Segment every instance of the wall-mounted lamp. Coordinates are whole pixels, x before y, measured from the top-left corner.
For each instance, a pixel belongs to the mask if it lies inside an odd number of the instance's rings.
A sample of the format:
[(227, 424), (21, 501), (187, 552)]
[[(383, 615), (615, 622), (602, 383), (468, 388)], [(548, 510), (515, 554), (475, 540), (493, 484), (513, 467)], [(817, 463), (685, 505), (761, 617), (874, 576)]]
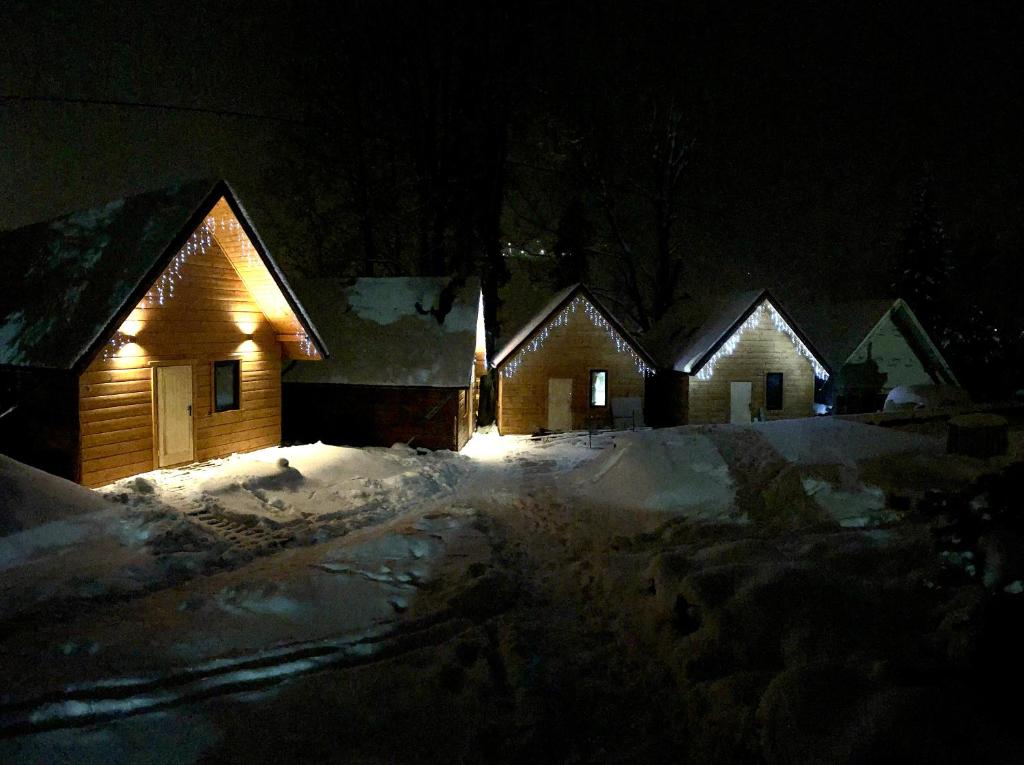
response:
[(124, 321), (118, 331), (122, 335), (129, 338), (134, 338), (138, 333), (141, 328), (141, 322), (136, 319), (129, 319)]

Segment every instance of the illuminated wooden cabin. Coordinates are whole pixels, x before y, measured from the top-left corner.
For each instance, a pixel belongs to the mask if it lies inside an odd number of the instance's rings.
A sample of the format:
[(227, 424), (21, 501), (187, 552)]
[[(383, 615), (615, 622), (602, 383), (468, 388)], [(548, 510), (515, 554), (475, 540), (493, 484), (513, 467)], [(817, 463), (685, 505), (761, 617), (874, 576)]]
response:
[(584, 285), (574, 285), (558, 293), (501, 346), (491, 361), (497, 378), (497, 423), (501, 434), (526, 434), (547, 431), (557, 432), (594, 427), (630, 427), (643, 424), (646, 379), (653, 370), (654, 360)]
[(663, 370), (659, 375), (686, 375), (686, 405), (674, 408), (687, 414), (675, 422), (663, 422), (658, 424), (711, 423), (749, 423), (757, 417), (770, 420), (810, 416), (813, 412), (816, 380), (827, 380), (830, 373), (828, 363), (780, 304), (766, 289), (719, 297), (699, 297), (682, 302), (645, 336), (645, 343), (659, 359)]
[(474, 431), (480, 382), (485, 363), (483, 302), (479, 280), (435, 277), (358, 278), (353, 284), (334, 279), (298, 282), (295, 287), (334, 352), (329, 360), (319, 363), (294, 362), (286, 365), (283, 377), (284, 438), (288, 441), (323, 441), (329, 444), (390, 446), (397, 442), (433, 449), (461, 450)]
[(280, 444), (281, 434), (281, 359), (318, 359), (327, 355), (325, 346), (227, 183), (205, 180), (144, 194), (2, 235), (0, 245), (0, 452), (92, 487), (141, 472)]

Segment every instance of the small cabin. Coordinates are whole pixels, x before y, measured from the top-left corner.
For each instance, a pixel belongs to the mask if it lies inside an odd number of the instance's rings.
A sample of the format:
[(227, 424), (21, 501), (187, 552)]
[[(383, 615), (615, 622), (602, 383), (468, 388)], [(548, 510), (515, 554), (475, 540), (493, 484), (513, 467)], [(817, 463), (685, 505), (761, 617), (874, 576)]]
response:
[(502, 344), (491, 361), (497, 380), (497, 424), (501, 434), (526, 434), (594, 428), (632, 427), (644, 424), (644, 403), (647, 378), (654, 371), (654, 361), (648, 353), (585, 286), (577, 284), (560, 291)]
[(142, 472), (277, 445), (281, 439), (281, 364), (284, 359), (320, 360), (327, 356), (326, 347), (231, 188), (223, 181), (198, 181), (114, 201), (103, 206), (2, 234), (0, 246), (0, 452), (92, 487)]
[(431, 449), (461, 450), (474, 431), (479, 395), (479, 380), (485, 369), (483, 298), (478, 278), (394, 277), (387, 278), (325, 279), (297, 282), (296, 288), (334, 352), (328, 361), (313, 363), (298, 361), (286, 365), (283, 377), (285, 441), (307, 442), (319, 440), (329, 444), (360, 446), (370, 445), (389, 446), (398, 442)]
[[(779, 419), (812, 416), (817, 381), (826, 381), (830, 375), (828, 363), (778, 301), (766, 289), (718, 297), (696, 298), (682, 302), (655, 327), (644, 340), (661, 360), (665, 375), (682, 374), (688, 377), (686, 406), (674, 406), (675, 411), (686, 411), (686, 420), (659, 424), (749, 423), (754, 419)], [(662, 402), (662, 409), (674, 409)]]
[(899, 298), (842, 302), (807, 307), (796, 314), (808, 325), (814, 327), (815, 339), (836, 373), (819, 391), (818, 401), (841, 413), (881, 411), (888, 393), (897, 386), (926, 385), (958, 386), (959, 382), (939, 349), (907, 303)]

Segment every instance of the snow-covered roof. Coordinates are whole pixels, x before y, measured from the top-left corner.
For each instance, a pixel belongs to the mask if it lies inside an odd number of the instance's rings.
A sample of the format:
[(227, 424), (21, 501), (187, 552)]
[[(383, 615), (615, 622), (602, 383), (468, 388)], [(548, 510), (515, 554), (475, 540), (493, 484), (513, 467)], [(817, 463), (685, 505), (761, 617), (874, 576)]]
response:
[(297, 362), (284, 373), (284, 381), (291, 383), (323, 383), (382, 386), (439, 387), (465, 387), (471, 384), (482, 319), (482, 296), (479, 280), (474, 278), (461, 281), (445, 277), (358, 278), (353, 285), (339, 278), (296, 281), (296, 289), (316, 321), (332, 351), (332, 357), (325, 362)]
[(573, 284), (555, 293), (551, 298), (526, 320), (524, 324), (504, 341), (491, 359), (492, 366), (498, 367), (523, 344), (547, 323), (562, 307), (566, 305), (578, 294), (583, 295), (604, 317), (615, 330), (645, 362), (653, 366), (654, 361), (644, 346), (639, 343), (583, 284)]
[(766, 289), (718, 295), (705, 295), (681, 301), (644, 336), (645, 343), (665, 367), (688, 374), (697, 374), (712, 356), (763, 302), (768, 302), (824, 368), (829, 368), (826, 357), (816, 349), (797, 324)]
[(793, 313), (803, 325), (810, 327), (819, 348), (833, 366), (838, 370), (894, 304), (893, 299), (865, 299), (856, 301), (826, 303), (794, 307)]
[(889, 313), (893, 315), (894, 323), (904, 334), (923, 363), (931, 368), (939, 371), (955, 384), (956, 379), (941, 353), (906, 302), (901, 299), (881, 298), (817, 304), (797, 307), (794, 314), (803, 325), (812, 328), (813, 336), (820, 349), (834, 368), (841, 368), (869, 337)]
[(327, 355), (323, 343), (226, 181), (198, 180), (113, 201), (105, 205), (0, 234), (0, 365), (57, 369), (79, 369), (85, 366), (140, 300), (180, 248), (218, 202), (225, 199), (300, 324), (322, 355)]

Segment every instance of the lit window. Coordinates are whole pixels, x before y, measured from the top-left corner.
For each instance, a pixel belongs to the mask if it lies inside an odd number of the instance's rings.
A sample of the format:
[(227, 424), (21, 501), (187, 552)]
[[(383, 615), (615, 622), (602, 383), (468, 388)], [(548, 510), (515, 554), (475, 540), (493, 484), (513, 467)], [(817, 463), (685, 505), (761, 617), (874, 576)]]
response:
[(603, 370), (591, 370), (590, 375), (590, 405), (593, 407), (602, 407), (607, 405), (607, 371)]
[(216, 412), (240, 409), (240, 362), (237, 360), (215, 361), (213, 367), (214, 389), (214, 407)]
[(765, 383), (765, 408), (770, 411), (781, 410), (783, 407), (783, 373), (767, 373)]

